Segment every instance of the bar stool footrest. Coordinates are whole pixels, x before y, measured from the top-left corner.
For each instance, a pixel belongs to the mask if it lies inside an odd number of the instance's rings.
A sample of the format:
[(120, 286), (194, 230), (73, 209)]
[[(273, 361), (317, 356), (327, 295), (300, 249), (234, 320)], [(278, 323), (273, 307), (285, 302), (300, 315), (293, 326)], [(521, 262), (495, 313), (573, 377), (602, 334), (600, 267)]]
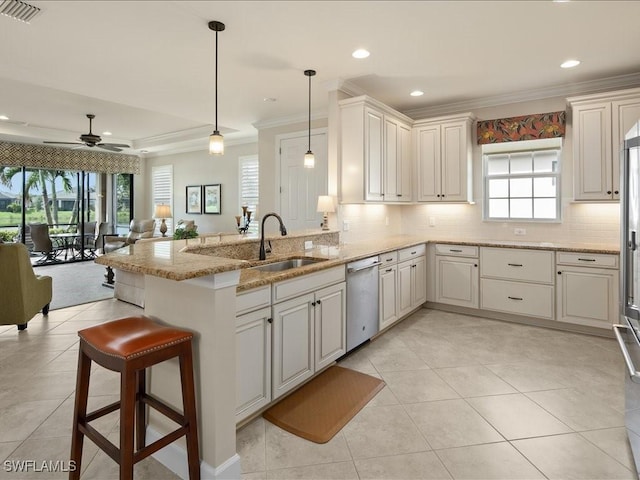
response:
[(117, 410), (119, 410), (121, 402), (118, 401), (113, 403), (92, 412), (87, 414), (85, 418), (85, 422), (88, 423)]
[(187, 426), (182, 426), (176, 430), (157, 440), (151, 444), (146, 446), (134, 453), (134, 464), (152, 454), (173, 442), (179, 438), (186, 435), (187, 431)]
[(84, 435), (94, 443), (115, 461), (119, 464), (120, 455), (120, 449), (110, 441), (93, 427), (85, 423), (79, 423), (78, 428)]
[(141, 395), (140, 400), (146, 404), (153, 408), (178, 424), (184, 426), (186, 423), (185, 416), (176, 410), (149, 394), (147, 393)]

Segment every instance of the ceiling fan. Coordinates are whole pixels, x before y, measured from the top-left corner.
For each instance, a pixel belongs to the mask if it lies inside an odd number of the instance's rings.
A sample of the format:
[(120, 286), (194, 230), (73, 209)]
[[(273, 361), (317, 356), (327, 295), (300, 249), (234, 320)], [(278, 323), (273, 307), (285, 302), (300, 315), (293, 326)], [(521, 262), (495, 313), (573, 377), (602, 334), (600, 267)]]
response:
[(80, 135), (79, 140), (82, 142), (66, 142), (46, 141), (42, 142), (48, 144), (71, 145), (80, 145), (75, 148), (81, 148), (81, 146), (96, 147), (111, 151), (118, 152), (122, 151), (122, 148), (130, 148), (131, 145), (114, 143), (101, 143), (101, 137), (92, 133), (92, 121), (95, 117), (94, 113), (86, 115), (89, 120), (89, 133)]

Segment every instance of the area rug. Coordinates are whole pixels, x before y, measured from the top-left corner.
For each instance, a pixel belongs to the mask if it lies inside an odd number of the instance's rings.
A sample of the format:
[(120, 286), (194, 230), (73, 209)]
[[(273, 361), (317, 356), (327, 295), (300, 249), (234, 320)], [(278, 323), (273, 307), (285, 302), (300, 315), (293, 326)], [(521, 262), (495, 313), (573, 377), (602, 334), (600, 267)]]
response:
[(337, 366), (332, 366), (311, 381), (264, 412), (263, 417), (272, 423), (291, 433), (316, 443), (326, 443), (386, 385), (382, 380), (353, 370)]

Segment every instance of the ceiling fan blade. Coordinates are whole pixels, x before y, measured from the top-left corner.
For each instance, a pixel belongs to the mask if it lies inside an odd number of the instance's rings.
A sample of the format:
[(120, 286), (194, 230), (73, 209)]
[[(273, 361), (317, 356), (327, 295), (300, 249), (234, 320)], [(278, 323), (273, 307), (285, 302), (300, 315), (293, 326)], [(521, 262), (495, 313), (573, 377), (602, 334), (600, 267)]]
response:
[(84, 143), (76, 142), (65, 142), (47, 141), (43, 141), (43, 143), (48, 144), (70, 145), (84, 145)]
[(113, 143), (99, 143), (98, 146), (107, 146), (116, 147), (127, 148), (131, 148), (131, 146), (127, 144)]
[(121, 152), (122, 150), (122, 149), (112, 146), (104, 144), (97, 144), (96, 146), (103, 149), (115, 152)]

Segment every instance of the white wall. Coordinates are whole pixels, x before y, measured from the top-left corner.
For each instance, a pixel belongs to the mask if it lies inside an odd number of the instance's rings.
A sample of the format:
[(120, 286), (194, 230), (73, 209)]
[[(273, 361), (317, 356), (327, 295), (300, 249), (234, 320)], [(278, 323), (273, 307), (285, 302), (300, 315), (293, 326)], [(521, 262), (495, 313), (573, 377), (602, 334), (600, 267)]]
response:
[[(144, 167), (144, 192), (141, 197), (136, 190), (136, 201), (140, 203), (142, 197), (145, 206), (144, 211), (146, 216), (150, 217), (153, 212), (151, 193), (151, 167), (172, 164), (173, 168), (173, 187), (174, 191), (173, 206), (174, 223), (181, 219), (188, 220), (194, 220), (200, 233), (221, 232), (234, 232), (236, 228), (235, 216), (241, 214), (241, 209), (239, 205), (238, 176), (238, 160), (240, 156), (254, 155), (258, 153), (258, 144), (254, 142), (248, 144), (225, 146), (225, 154), (221, 156), (210, 156), (207, 151), (197, 151), (147, 158)], [(221, 184), (221, 215), (203, 214), (186, 214), (186, 185)]]

